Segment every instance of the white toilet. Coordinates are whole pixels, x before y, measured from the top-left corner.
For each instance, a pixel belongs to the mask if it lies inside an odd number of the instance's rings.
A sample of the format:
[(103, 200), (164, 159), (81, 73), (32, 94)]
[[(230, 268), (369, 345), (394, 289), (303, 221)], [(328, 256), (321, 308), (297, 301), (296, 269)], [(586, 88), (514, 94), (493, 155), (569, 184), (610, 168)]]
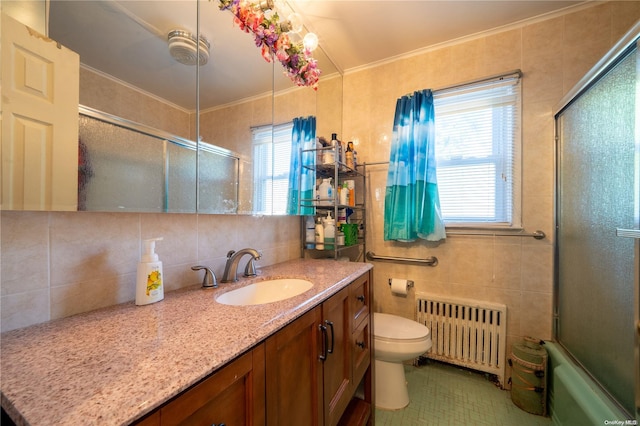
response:
[(409, 403), (409, 398), (404, 370), (403, 362), (417, 357), (428, 351), (432, 346), (430, 331), (427, 327), (415, 321), (394, 315), (381, 313), (374, 313), (373, 323), (374, 339), (375, 371), (375, 404), (378, 409), (396, 410), (406, 407)]

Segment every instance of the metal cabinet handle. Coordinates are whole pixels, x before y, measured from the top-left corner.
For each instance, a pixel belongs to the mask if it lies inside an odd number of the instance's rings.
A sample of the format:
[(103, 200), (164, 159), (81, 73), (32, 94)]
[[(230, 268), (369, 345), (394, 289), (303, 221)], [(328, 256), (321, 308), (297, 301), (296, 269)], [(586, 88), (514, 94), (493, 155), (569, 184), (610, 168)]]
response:
[(326, 351), (330, 354), (334, 352), (335, 344), (335, 337), (334, 326), (333, 322), (329, 321), (330, 320), (325, 320), (325, 323), (330, 327), (331, 331), (331, 348)]
[(355, 298), (357, 298), (357, 300), (363, 303), (365, 302), (365, 296), (363, 295), (359, 295)]
[(357, 341), (356, 344), (356, 345), (362, 349), (366, 348), (365, 347), (365, 342), (361, 341)]
[(324, 325), (320, 324), (319, 325), (319, 329), (321, 332), (323, 336), (323, 340), (322, 351), (318, 358), (322, 361), (325, 361), (327, 358), (328, 340), (327, 329)]

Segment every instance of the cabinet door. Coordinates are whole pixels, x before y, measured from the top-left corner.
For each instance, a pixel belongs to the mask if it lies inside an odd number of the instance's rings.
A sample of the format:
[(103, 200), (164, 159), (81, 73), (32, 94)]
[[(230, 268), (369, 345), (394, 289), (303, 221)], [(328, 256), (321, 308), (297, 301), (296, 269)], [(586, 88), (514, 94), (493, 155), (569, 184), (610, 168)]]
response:
[(366, 371), (370, 364), (371, 353), (370, 340), (370, 332), (369, 321), (364, 321), (352, 335), (353, 363), (353, 377), (354, 383), (359, 383), (362, 379)]
[(264, 346), (260, 345), (252, 351), (243, 355), (211, 376), (178, 397), (160, 410), (161, 425), (187, 425), (191, 426), (202, 425), (210, 426), (223, 424), (227, 426), (263, 425), (265, 404), (264, 391)]
[(370, 311), (371, 302), (370, 281), (370, 273), (365, 273), (350, 285), (350, 290), (351, 294), (350, 298), (351, 302), (350, 308), (352, 313), (353, 325), (353, 330), (357, 329), (361, 324), (363, 320), (367, 319)]
[(351, 344), (351, 326), (349, 304), (349, 287), (342, 290), (323, 303), (322, 308), (323, 315), (322, 320), (322, 325), (327, 328), (328, 338), (328, 352), (323, 367), (324, 391), (324, 408), (325, 424), (332, 426), (337, 424), (340, 417), (348, 405), (352, 395)]
[(321, 355), (319, 326), (321, 321), (321, 308), (318, 307), (307, 313), (266, 340), (266, 377), (267, 425), (278, 426), (315, 426), (323, 424), (322, 365), (318, 355)]

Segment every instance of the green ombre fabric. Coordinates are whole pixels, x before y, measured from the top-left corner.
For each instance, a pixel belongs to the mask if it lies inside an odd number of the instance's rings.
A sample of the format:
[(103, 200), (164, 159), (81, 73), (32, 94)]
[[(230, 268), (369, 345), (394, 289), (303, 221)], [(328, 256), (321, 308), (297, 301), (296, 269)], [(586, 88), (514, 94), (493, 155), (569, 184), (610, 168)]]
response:
[(314, 116), (294, 118), (293, 122), (292, 137), (291, 160), (289, 174), (289, 189), (287, 207), (287, 214), (296, 215), (315, 215), (315, 210), (312, 200), (313, 200), (315, 181), (315, 162), (316, 156), (314, 151), (307, 151), (315, 148), (316, 128), (316, 118)]
[(419, 238), (431, 241), (438, 241), (447, 237), (440, 207), (437, 184), (435, 154), (435, 133), (433, 95), (429, 88), (398, 99), (396, 106), (385, 197), (384, 228), (384, 240), (413, 241)]

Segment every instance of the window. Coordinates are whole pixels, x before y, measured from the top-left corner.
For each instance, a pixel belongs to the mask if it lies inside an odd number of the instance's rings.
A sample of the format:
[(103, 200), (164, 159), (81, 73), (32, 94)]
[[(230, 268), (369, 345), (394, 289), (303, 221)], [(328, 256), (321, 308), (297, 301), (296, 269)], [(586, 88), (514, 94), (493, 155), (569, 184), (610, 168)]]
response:
[(519, 73), (490, 80), (434, 92), (437, 176), (442, 214), (447, 225), (471, 226), (497, 226), (520, 227), (520, 114), (521, 94)]
[(255, 212), (266, 214), (285, 214), (287, 206), (288, 186), (291, 149), (291, 138), (293, 123), (288, 123), (276, 126), (270, 125), (259, 127), (253, 129), (253, 167), (254, 179), (253, 206)]

